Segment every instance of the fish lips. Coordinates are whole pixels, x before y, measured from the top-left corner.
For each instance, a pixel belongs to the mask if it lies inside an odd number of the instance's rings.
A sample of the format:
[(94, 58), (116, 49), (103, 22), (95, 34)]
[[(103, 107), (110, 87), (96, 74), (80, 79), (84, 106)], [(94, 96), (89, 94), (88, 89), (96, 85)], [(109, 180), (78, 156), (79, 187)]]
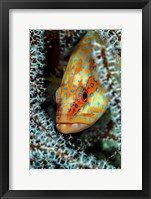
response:
[(64, 134), (77, 133), (82, 131), (90, 127), (90, 125), (82, 123), (58, 123), (56, 126), (57, 130), (62, 133)]

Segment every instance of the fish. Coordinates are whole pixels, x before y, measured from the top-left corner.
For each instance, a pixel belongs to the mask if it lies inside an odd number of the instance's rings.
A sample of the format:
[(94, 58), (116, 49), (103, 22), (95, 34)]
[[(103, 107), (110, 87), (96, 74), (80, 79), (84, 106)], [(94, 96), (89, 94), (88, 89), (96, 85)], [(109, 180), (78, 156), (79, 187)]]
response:
[(56, 127), (58, 131), (64, 134), (78, 133), (90, 127), (104, 114), (108, 107), (109, 98), (106, 94), (106, 89), (99, 79), (98, 71), (96, 61), (97, 63), (97, 58), (95, 57), (93, 52), (98, 50), (94, 43), (94, 42), (100, 45), (104, 45), (104, 41), (100, 38), (98, 32), (92, 31), (88, 31), (74, 48), (72, 53), (70, 57), (65, 71), (62, 80), (60, 87), (57, 89), (56, 94), (57, 111), (56, 116)]

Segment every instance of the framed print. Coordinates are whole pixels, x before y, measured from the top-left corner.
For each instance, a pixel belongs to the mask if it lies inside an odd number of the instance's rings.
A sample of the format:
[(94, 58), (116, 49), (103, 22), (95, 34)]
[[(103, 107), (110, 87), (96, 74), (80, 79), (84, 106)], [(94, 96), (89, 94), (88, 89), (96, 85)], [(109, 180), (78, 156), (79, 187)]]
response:
[(115, 197), (128, 198), (140, 197), (150, 199), (150, 176), (149, 165), (150, 159), (149, 104), (149, 82), (150, 72), (149, 68), (150, 62), (149, 54), (150, 44), (150, 11), (151, 5), (149, 0), (143, 1), (138, 0), (130, 2), (126, 0), (118, 1), (63, 1), (65, 2), (46, 0), (17, 1), (12, 0), (8, 1), (1, 1), (1, 57), (1, 119), (1, 151), (1, 190), (1, 198), (59, 198), (63, 197), (76, 198), (110, 198)]

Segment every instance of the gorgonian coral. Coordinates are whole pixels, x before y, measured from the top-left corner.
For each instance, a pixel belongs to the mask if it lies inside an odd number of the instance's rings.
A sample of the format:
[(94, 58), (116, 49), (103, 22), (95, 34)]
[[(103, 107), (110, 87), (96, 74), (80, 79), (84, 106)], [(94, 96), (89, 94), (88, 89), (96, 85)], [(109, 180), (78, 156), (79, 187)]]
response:
[[(121, 133), (121, 126), (120, 113), (121, 109), (120, 88), (120, 56), (121, 58), (120, 46), (121, 34), (120, 30), (115, 30), (111, 31), (105, 30), (97, 30), (102, 38), (107, 41), (104, 46), (105, 52), (102, 57), (102, 59), (106, 60), (106, 65), (100, 66), (100, 71), (104, 70), (104, 75), (100, 74), (100, 81), (104, 81), (108, 87), (107, 95), (110, 95), (111, 98), (108, 110), (106, 112), (98, 122), (81, 134), (65, 135), (58, 132), (55, 127), (55, 122), (53, 116), (54, 109), (49, 110), (51, 105), (44, 102), (53, 101), (50, 97), (54, 92), (52, 87), (48, 83), (49, 71), (57, 77), (61, 77), (62, 75), (71, 52), (72, 48), (86, 32), (86, 31), (67, 31), (31, 30), (30, 33), (30, 168), (35, 169), (55, 169), (59, 168), (64, 169), (109, 169), (120, 168)], [(101, 51), (102, 51), (102, 48), (97, 48)], [(49, 90), (50, 96), (47, 96)], [(48, 66), (50, 62), (50, 68)]]

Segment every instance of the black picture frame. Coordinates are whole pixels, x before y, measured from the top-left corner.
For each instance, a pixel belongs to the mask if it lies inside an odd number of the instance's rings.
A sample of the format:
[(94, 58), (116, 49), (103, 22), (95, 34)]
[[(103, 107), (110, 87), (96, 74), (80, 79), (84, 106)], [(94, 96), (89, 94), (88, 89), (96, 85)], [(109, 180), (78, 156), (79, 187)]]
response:
[[(78, 199), (87, 198), (91, 199), (100, 198), (100, 199), (107, 198), (109, 199), (114, 198), (128, 199), (136, 198), (147, 199), (151, 198), (151, 172), (149, 167), (151, 164), (151, 150), (150, 143), (151, 145), (150, 119), (151, 105), (150, 107), (151, 97), (151, 76), (150, 61), (151, 35), (151, 2), (148, 0), (63, 0), (65, 1), (57, 0), (0, 0), (0, 69), (0, 136), (0, 194), (1, 198), (6, 199), (11, 198), (15, 199), (16, 198), (52, 198), (71, 198)], [(142, 75), (143, 83), (142, 87), (143, 99), (142, 97), (143, 103), (142, 118), (143, 126), (142, 130), (143, 136), (142, 142), (143, 152), (142, 166), (143, 170), (142, 183), (143, 185), (142, 190), (114, 190), (116, 191), (109, 190), (105, 191), (97, 190), (98, 191), (90, 190), (89, 191), (83, 190), (76, 190), (72, 191), (66, 190), (63, 191), (59, 190), (55, 191), (51, 190), (43, 191), (26, 190), (22, 191), (16, 190), (9, 190), (9, 9), (142, 9), (142, 67), (143, 71)]]

